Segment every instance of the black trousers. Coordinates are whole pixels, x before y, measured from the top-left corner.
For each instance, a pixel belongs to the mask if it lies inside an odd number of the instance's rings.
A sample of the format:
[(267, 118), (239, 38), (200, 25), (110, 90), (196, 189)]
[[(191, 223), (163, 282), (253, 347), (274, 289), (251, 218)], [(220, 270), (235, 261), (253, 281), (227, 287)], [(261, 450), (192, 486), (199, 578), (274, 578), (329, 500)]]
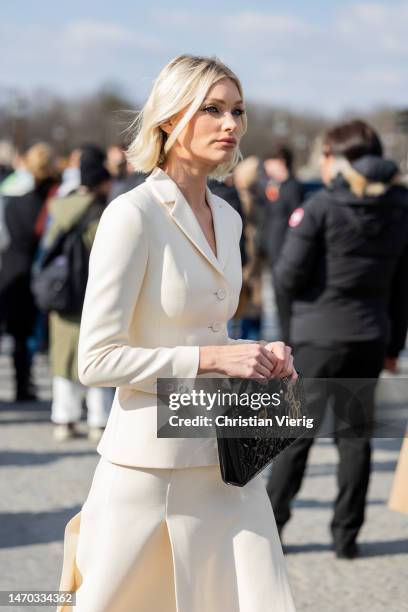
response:
[(275, 296), (275, 300), (278, 316), (280, 327), (281, 334), (279, 339), (283, 341), (286, 344), (290, 344), (290, 330), (291, 308), (291, 302), (288, 296), (283, 292), (279, 291), (279, 286), (277, 282), (276, 284), (273, 267), (272, 269), (272, 281), (273, 289)]
[(27, 345), (27, 341), (33, 330), (35, 320), (36, 312), (33, 296), (30, 289), (30, 275), (25, 275), (17, 278), (0, 296), (0, 328), (4, 325), (5, 331), (14, 338), (14, 342), (13, 361), (15, 373), (15, 379), (16, 399), (25, 397), (31, 391), (31, 357)]
[[(334, 507), (334, 515), (330, 525), (335, 546), (346, 546), (354, 542), (364, 521), (365, 504), (370, 475), (371, 445), (369, 436), (349, 435), (338, 434), (335, 438), (339, 456), (339, 461), (337, 474), (338, 492)], [(294, 347), (295, 367), (307, 378), (368, 378), (377, 380), (383, 367), (385, 352), (385, 344), (371, 341), (334, 345), (323, 347), (305, 344)], [(291, 516), (290, 505), (301, 486), (309, 451), (313, 443), (313, 438), (300, 438), (284, 451), (274, 462), (267, 484), (267, 490), (273, 507), (278, 528), (281, 529)], [(326, 405), (315, 396), (312, 400), (311, 412), (318, 420), (323, 418)], [(374, 412), (374, 384), (364, 403), (365, 418)]]

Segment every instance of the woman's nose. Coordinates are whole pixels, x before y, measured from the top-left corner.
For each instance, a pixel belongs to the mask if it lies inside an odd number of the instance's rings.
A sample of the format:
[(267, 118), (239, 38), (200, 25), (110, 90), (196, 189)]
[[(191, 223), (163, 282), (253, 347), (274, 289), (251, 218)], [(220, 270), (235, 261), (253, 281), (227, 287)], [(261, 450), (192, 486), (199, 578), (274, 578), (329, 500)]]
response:
[(225, 112), (224, 115), (224, 129), (234, 130), (237, 126), (237, 122), (234, 116), (229, 112)]

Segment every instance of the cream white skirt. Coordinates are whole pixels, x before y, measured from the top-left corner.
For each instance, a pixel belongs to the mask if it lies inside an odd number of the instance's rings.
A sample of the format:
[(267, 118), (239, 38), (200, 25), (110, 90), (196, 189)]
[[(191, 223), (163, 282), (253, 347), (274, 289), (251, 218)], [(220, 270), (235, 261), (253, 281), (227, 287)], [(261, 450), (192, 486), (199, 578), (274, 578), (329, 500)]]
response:
[(67, 525), (64, 546), (64, 563), (60, 589), (76, 589), (76, 604), (74, 608), (63, 607), (59, 610), (81, 612), (266, 612), (294, 612), (284, 559), (272, 509), (262, 480), (258, 477), (242, 488), (225, 485), (222, 481), (218, 466), (211, 466), (177, 469), (148, 469), (118, 465), (101, 458), (97, 466), (88, 497), (81, 511)]

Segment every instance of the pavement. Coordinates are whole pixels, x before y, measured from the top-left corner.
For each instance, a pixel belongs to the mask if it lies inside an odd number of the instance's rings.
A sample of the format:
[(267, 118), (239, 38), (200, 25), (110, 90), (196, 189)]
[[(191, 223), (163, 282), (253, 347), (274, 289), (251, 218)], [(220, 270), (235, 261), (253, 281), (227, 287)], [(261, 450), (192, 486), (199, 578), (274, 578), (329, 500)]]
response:
[[(10, 357), (2, 353), (0, 360), (0, 590), (45, 590), (58, 588), (62, 559), (62, 541), (65, 524), (81, 507), (87, 495), (98, 458), (94, 444), (87, 440), (85, 420), (81, 424), (82, 437), (63, 443), (53, 441), (50, 421), (50, 381), (47, 360), (42, 354), (35, 359), (34, 377), (38, 385), (41, 402), (12, 404)], [(408, 612), (408, 516), (392, 512), (386, 506), (401, 442), (397, 439), (378, 439), (374, 441), (373, 472), (370, 486), (366, 522), (360, 536), (362, 556), (352, 561), (336, 560), (331, 550), (328, 527), (331, 516), (332, 502), (335, 496), (336, 450), (329, 439), (320, 439), (313, 446), (304, 485), (295, 503), (293, 517), (283, 533), (288, 570), (298, 612)], [(16, 611), (41, 610), (45, 608), (21, 607), (1, 608)], [(265, 602), (265, 611), (277, 612), (272, 603)], [(408, 371), (408, 360), (404, 360), (404, 376)]]

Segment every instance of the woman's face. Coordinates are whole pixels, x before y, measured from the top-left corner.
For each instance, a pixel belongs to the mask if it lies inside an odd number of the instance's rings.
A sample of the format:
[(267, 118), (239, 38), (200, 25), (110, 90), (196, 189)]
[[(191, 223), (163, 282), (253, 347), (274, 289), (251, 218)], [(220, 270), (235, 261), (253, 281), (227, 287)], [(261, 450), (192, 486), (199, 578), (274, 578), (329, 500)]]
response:
[[(169, 152), (169, 157), (177, 157), (185, 160), (198, 162), (207, 167), (209, 171), (218, 165), (229, 162), (237, 149), (244, 132), (243, 116), (245, 112), (243, 102), (236, 84), (228, 78), (224, 78), (213, 85), (209, 90), (205, 99), (198, 110), (186, 126)], [(176, 125), (180, 117), (176, 117), (174, 122)]]

